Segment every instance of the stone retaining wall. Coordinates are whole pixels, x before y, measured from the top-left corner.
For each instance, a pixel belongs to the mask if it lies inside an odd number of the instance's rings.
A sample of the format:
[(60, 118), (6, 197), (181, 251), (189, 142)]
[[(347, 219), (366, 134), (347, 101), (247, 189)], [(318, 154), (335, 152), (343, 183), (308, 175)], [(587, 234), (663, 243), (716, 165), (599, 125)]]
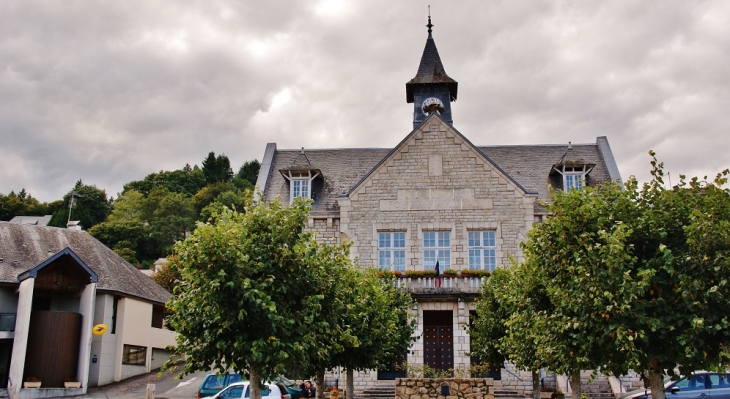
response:
[[(395, 386), (396, 390), (395, 395), (395, 399), (494, 399), (493, 387), (494, 383), (492, 379), (484, 378), (404, 378), (395, 380)], [(448, 386), (448, 395), (442, 395), (442, 386)]]

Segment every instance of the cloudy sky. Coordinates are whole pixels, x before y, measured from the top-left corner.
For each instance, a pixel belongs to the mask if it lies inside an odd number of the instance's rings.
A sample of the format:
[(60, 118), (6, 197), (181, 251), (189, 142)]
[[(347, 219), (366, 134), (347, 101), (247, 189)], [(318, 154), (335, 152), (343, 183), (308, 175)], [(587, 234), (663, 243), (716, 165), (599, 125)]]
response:
[(453, 105), (454, 126), (477, 145), (595, 142), (597, 136), (607, 135), (623, 178), (634, 175), (641, 180), (648, 179), (650, 148), (658, 152), (675, 184), (679, 174), (711, 176), (730, 165), (730, 2), (669, 0), (626, 1), (344, 0), (294, 1), (52, 1), (4, 0), (0, 5), (0, 194), (24, 188), (41, 201), (60, 199), (79, 178), (116, 196), (126, 182), (142, 178), (149, 173), (201, 163), (209, 151), (229, 156), (235, 171), (244, 161), (262, 158), (266, 142), (276, 142), (279, 148), (394, 147), (412, 128), (413, 105), (405, 103), (405, 83), (415, 75), (426, 39), (427, 5), (431, 4), (434, 37), (447, 73), (459, 83), (458, 101)]

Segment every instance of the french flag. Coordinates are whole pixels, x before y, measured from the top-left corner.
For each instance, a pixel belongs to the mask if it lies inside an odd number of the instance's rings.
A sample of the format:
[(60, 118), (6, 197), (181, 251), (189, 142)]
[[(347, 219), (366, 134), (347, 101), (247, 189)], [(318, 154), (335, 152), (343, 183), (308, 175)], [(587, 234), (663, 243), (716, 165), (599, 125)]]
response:
[(434, 282), (435, 287), (440, 288), (441, 286), (440, 268), (438, 260), (437, 260), (435, 268), (436, 275), (435, 284)]

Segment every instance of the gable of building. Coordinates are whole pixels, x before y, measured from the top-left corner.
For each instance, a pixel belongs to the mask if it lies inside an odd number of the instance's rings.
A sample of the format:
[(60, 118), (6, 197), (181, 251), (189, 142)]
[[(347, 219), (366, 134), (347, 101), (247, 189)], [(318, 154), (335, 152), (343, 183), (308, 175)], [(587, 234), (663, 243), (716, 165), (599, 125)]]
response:
[(67, 248), (98, 276), (97, 291), (106, 291), (143, 300), (149, 302), (164, 304), (172, 296), (167, 291), (107, 247), (84, 231), (16, 224), (0, 221), (0, 283), (18, 284), (21, 276), (28, 273)]

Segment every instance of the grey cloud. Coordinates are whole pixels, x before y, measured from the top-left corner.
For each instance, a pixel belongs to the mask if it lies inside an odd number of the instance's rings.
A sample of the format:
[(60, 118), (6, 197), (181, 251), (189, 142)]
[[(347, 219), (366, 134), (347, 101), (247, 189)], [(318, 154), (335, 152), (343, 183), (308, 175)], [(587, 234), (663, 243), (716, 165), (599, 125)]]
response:
[[(162, 169), (167, 170), (201, 162), (209, 150), (228, 155), (235, 167), (262, 154), (266, 142), (277, 142), (280, 148), (317, 147), (391, 147), (411, 130), (412, 105), (405, 103), (404, 83), (414, 77), (426, 37), (426, 5), (418, 0), (398, 1), (346, 2), (350, 9), (339, 15), (319, 15), (315, 11), (319, 3), (282, 1), (257, 2), (202, 1), (181, 3), (136, 1), (111, 3), (18, 1), (0, 3), (0, 149), (10, 165), (0, 170), (0, 193), (24, 188), (46, 202), (59, 198), (80, 178), (116, 194), (124, 183)], [(608, 3), (505, 1), (497, 2), (432, 0), (435, 40), (448, 74), (459, 82), (459, 99), (454, 105), (455, 126), (476, 144), (592, 142), (598, 134), (608, 136), (623, 175), (648, 179), (648, 149), (655, 149), (672, 174), (713, 174), (730, 164), (728, 127), (730, 34), (727, 20), (730, 6), (720, 1), (612, 2)], [(281, 93), (290, 93), (290, 102), (276, 105), (273, 101)]]

